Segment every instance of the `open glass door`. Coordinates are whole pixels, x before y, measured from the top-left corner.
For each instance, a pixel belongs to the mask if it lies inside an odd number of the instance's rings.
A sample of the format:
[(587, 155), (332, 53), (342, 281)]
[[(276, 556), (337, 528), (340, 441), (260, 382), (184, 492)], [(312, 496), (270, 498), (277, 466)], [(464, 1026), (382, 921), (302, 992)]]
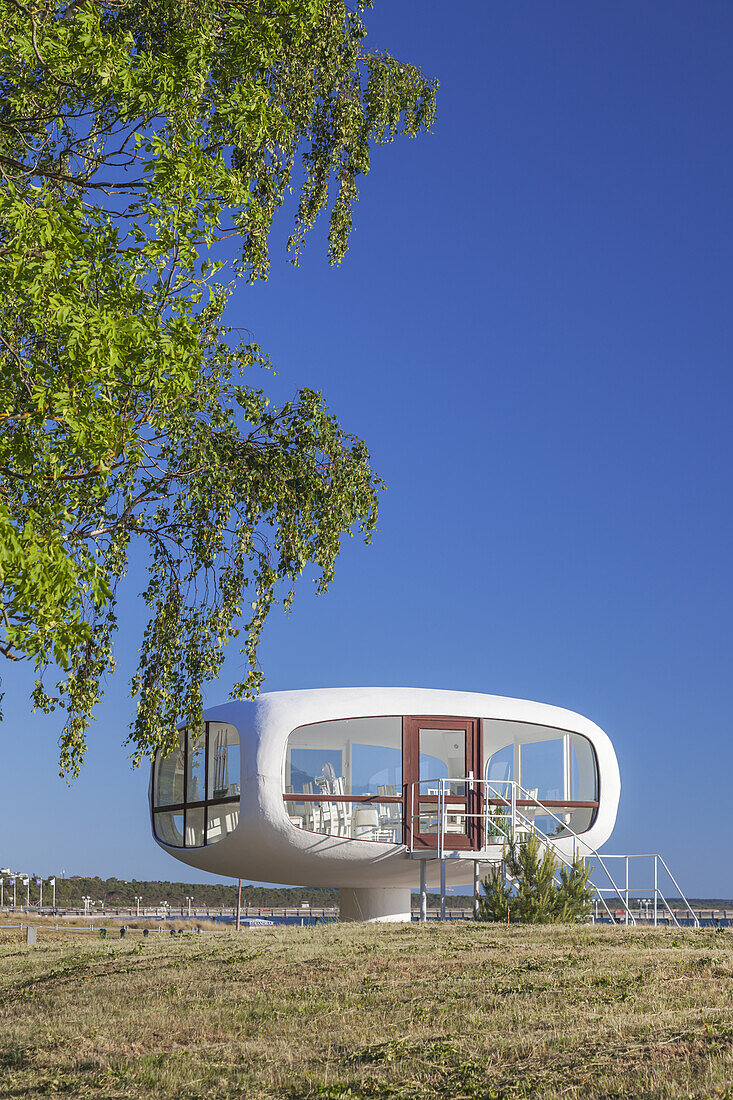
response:
[(405, 843), (416, 848), (438, 848), (441, 804), (443, 808), (443, 844), (446, 849), (475, 849), (480, 847), (480, 785), (472, 781), (481, 777), (479, 723), (477, 719), (434, 716), (404, 718), (403, 775), (406, 796), (405, 815)]

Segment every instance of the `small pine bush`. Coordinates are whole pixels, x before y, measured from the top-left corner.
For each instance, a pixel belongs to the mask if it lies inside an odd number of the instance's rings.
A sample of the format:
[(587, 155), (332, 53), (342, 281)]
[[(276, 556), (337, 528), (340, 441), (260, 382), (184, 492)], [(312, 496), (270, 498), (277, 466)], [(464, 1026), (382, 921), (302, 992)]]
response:
[(576, 856), (571, 865), (561, 867), (556, 879), (557, 862), (549, 846), (543, 848), (536, 832), (519, 842), (510, 842), (505, 849), (504, 861), (512, 885), (508, 885), (499, 873), (484, 880), (477, 920), (539, 924), (546, 923), (576, 923), (589, 919), (594, 889), (589, 883), (590, 868), (582, 857)]

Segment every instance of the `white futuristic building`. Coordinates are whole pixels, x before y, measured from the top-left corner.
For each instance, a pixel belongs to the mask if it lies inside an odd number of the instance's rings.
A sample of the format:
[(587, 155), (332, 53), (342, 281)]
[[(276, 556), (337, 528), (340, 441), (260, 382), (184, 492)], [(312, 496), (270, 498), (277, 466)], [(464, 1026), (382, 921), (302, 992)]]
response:
[(341, 919), (410, 920), (410, 891), (420, 884), (424, 903), (427, 887), (468, 886), (500, 861), (506, 837), (538, 832), (562, 859), (595, 850), (609, 838), (615, 822), (620, 792), (619, 768), (610, 739), (597, 725), (576, 713), (545, 704), (482, 694), (428, 689), (358, 688), (290, 691), (264, 694), (252, 702), (231, 702), (207, 710), (203, 730), (180, 730), (178, 751), (154, 761), (149, 789), (154, 838), (166, 852), (197, 868), (217, 874), (292, 885), (341, 887)]

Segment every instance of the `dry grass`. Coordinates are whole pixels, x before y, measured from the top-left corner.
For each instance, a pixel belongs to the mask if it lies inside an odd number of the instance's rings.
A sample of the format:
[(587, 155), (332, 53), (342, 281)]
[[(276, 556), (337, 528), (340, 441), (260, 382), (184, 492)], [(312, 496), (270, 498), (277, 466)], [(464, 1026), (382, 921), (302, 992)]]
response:
[(452, 925), (259, 929), (217, 936), (188, 935), (103, 939), (40, 933), (37, 947), (27, 947), (17, 932), (0, 930), (0, 1094), (3, 1098), (55, 1096), (190, 1098), (385, 1098), (610, 1097), (733, 1097), (733, 934), (716, 932), (498, 927), (457, 923)]
[[(91, 925), (96, 930), (106, 929), (109, 934), (118, 934), (121, 928), (140, 930), (145, 929), (156, 934), (174, 931), (225, 931), (232, 928), (232, 923), (207, 918), (187, 917), (176, 919), (167, 918), (163, 920), (141, 917), (119, 917), (115, 916), (91, 919), (83, 916), (66, 917), (40, 916), (34, 913), (20, 912), (14, 916), (0, 918), (0, 943), (8, 938), (2, 936), (3, 932), (18, 928), (19, 921), (25, 927), (32, 924), (50, 935), (43, 935), (44, 942), (60, 938), (52, 934), (56, 930), (61, 934), (65, 930), (80, 928), (88, 931)], [(243, 922), (249, 918), (243, 917)]]

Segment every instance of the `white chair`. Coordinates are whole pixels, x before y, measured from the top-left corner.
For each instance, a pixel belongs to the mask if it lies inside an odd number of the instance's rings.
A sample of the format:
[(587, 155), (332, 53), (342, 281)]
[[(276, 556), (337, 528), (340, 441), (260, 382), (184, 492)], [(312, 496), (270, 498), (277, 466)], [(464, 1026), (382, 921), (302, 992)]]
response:
[[(332, 805), (336, 823), (335, 835), (342, 837), (351, 837), (351, 827), (352, 811), (351, 804), (347, 802), (334, 802)], [(345, 796), (346, 792), (345, 780), (343, 776), (335, 776), (331, 781), (332, 791), (334, 795)]]
[(319, 805), (320, 811), (320, 824), (315, 831), (337, 836), (344, 835), (341, 831), (345, 822), (344, 814), (340, 809), (345, 805), (328, 801), (327, 796), (343, 792), (343, 778), (336, 776), (334, 768), (328, 761), (322, 765), (322, 774), (315, 777), (316, 784), (324, 799)]
[(320, 828), (316, 831), (331, 835), (338, 835), (339, 824), (337, 804), (325, 801), (320, 804)]
[[(380, 803), (379, 814), (379, 839), (388, 842), (397, 843), (401, 842), (402, 810), (400, 803), (392, 802)], [(377, 795), (393, 797), (397, 794), (395, 785), (387, 784), (377, 786)]]
[(352, 808), (350, 803), (338, 802), (333, 804), (338, 824), (337, 836), (351, 837), (352, 813)]
[[(285, 803), (287, 812), (291, 823), (296, 827), (302, 829), (304, 828), (304, 821), (303, 816), (294, 811), (297, 803), (289, 801)], [(291, 795), (295, 793), (292, 786), (285, 786), (285, 793)]]
[[(306, 830), (314, 832), (320, 831), (319, 825), (320, 825), (318, 809), (319, 805), (317, 802), (305, 801), (304, 804), (303, 826)], [(303, 794), (313, 794), (313, 789), (312, 783), (307, 782), (303, 784)]]

